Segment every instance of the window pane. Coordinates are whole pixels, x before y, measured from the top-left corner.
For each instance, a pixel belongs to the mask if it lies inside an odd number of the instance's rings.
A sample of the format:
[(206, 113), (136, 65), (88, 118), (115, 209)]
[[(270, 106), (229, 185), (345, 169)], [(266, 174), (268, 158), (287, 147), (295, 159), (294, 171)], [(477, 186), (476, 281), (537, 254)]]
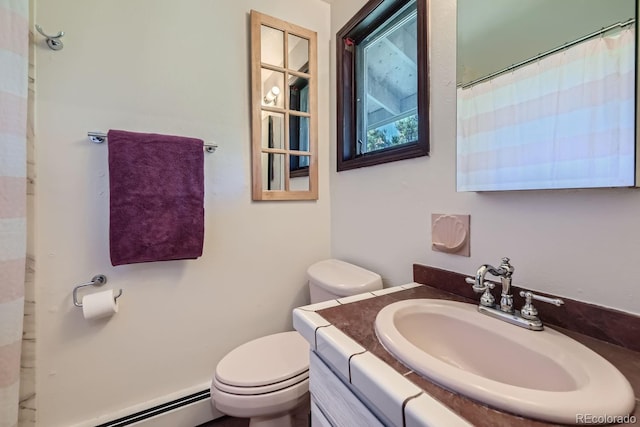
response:
[(295, 177), (292, 178), (290, 182), (290, 190), (293, 191), (310, 191), (310, 181), (308, 175), (307, 176)]
[(310, 164), (310, 156), (299, 156), (291, 155), (290, 158), (290, 170), (293, 171), (300, 169), (308, 168)]
[(276, 153), (262, 153), (262, 169), (263, 177), (262, 175), (263, 191), (281, 191), (285, 189), (284, 181), (285, 179), (285, 155)]
[(284, 115), (282, 114), (262, 111), (262, 148), (271, 148), (284, 149)]
[(284, 67), (284, 32), (273, 28), (262, 25), (261, 28), (261, 62), (275, 66)]
[(289, 136), (290, 138), (290, 144), (289, 148), (292, 150), (309, 152), (310, 148), (310, 128), (309, 130), (310, 123), (309, 118), (297, 116), (292, 114), (289, 118), (290, 128)]
[(415, 142), (418, 138), (418, 118), (417, 113), (407, 117), (388, 124), (379, 126), (374, 129), (367, 130), (367, 140), (365, 152), (373, 151), (393, 146)]
[(290, 76), (289, 81), (290, 98), (289, 109), (296, 111), (308, 112), (309, 110), (308, 106), (309, 102), (308, 96), (309, 88), (309, 83), (308, 79), (302, 77)]
[(288, 64), (288, 68), (298, 71), (307, 72), (309, 57), (309, 40), (290, 34), (288, 35), (288, 47), (289, 51)]
[(262, 68), (261, 72), (262, 80), (262, 105), (265, 106), (284, 108), (284, 73)]
[(418, 137), (417, 94), (418, 85), (417, 66), (417, 11), (415, 0), (402, 9), (358, 45), (357, 50), (358, 112), (357, 130), (359, 145), (359, 155), (394, 146), (416, 142)]

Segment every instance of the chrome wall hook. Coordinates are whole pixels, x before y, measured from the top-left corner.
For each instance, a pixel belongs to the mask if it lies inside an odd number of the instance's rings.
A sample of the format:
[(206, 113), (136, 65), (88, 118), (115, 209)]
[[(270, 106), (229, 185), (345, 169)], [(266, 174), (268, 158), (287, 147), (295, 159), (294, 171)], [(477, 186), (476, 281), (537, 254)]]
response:
[[(78, 301), (77, 294), (78, 290), (83, 287), (92, 286), (102, 286), (107, 282), (107, 278), (104, 274), (100, 274), (93, 277), (90, 282), (86, 283), (76, 286), (73, 290), (73, 301), (74, 305), (78, 307), (82, 307), (82, 303)], [(116, 300), (123, 294), (123, 290), (120, 289), (118, 294), (114, 296), (114, 300)]]
[(65, 35), (63, 31), (59, 31), (57, 35), (53, 36), (48, 35), (43, 31), (42, 27), (36, 24), (35, 26), (37, 31), (46, 38), (46, 42), (49, 48), (56, 51), (63, 49), (63, 44), (60, 38)]

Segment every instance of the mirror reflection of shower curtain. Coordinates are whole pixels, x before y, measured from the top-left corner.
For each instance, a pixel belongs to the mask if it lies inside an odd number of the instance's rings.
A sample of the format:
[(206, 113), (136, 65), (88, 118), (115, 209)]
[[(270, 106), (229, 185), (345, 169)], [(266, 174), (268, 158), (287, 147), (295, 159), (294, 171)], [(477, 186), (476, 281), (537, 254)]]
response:
[(457, 191), (480, 191), (559, 188), (620, 187), (634, 185), (635, 143), (635, 27), (589, 40), (469, 88), (458, 88), (458, 100)]

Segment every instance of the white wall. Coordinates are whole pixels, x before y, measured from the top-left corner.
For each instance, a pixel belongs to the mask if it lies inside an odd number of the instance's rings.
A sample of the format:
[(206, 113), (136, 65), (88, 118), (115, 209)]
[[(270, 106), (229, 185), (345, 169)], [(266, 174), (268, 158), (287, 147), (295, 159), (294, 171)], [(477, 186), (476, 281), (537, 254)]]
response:
[[(329, 194), (329, 91), (319, 90), (319, 161), (320, 199), (316, 202), (251, 202), (249, 22), (250, 8), (319, 32), (319, 88), (329, 87), (329, 5), (317, 0), (292, 0), (176, 1), (171, 0), (109, 1), (37, 0), (36, 22), (49, 32), (65, 31), (63, 51), (49, 51), (38, 35), (36, 91), (36, 213), (37, 361), (38, 425), (52, 427), (72, 425), (210, 381), (216, 363), (234, 346), (261, 335), (291, 329), (291, 308), (308, 303), (305, 273), (306, 266), (330, 255)], [(112, 267), (109, 260), (107, 146), (89, 143), (86, 132), (113, 128), (199, 137), (220, 147), (215, 154), (205, 154), (205, 243), (203, 256), (197, 260), (150, 263)], [(99, 272), (108, 275), (108, 288), (123, 288), (119, 313), (107, 322), (87, 322), (72, 302), (71, 289)]]
[[(419, 263), (473, 275), (479, 265), (486, 263), (495, 265), (504, 256), (509, 256), (515, 268), (514, 283), (524, 287), (640, 314), (640, 276), (637, 268), (640, 257), (640, 228), (637, 224), (640, 210), (640, 191), (634, 189), (564, 190), (491, 193), (455, 193), (456, 115), (455, 100), (456, 12), (454, 0), (430, 2), (430, 130), (431, 156), (337, 173), (335, 151), (331, 151), (331, 243), (333, 256), (359, 263), (381, 273), (387, 285), (398, 285), (412, 280), (412, 263)], [(471, 214), (471, 257), (467, 258), (431, 251), (430, 213)], [(339, 0), (332, 3), (331, 17), (332, 37), (363, 4), (366, 0)], [(335, 70), (332, 69), (332, 114), (331, 145), (335, 145)]]

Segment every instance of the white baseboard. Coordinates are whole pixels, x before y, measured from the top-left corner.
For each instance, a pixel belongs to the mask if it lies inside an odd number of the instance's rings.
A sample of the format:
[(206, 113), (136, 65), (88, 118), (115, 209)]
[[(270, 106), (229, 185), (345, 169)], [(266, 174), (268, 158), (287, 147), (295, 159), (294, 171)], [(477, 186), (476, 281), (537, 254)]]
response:
[(137, 427), (194, 427), (220, 417), (222, 414), (215, 410), (210, 399), (206, 399), (162, 414), (130, 425)]
[[(94, 427), (98, 426), (113, 427), (129, 426), (142, 427), (195, 427), (224, 415), (215, 409), (208, 394), (210, 383), (205, 383), (123, 409), (114, 413), (102, 416), (77, 424), (71, 427)], [(196, 394), (197, 397), (190, 399), (185, 398)], [(184, 402), (179, 401), (184, 398)]]

